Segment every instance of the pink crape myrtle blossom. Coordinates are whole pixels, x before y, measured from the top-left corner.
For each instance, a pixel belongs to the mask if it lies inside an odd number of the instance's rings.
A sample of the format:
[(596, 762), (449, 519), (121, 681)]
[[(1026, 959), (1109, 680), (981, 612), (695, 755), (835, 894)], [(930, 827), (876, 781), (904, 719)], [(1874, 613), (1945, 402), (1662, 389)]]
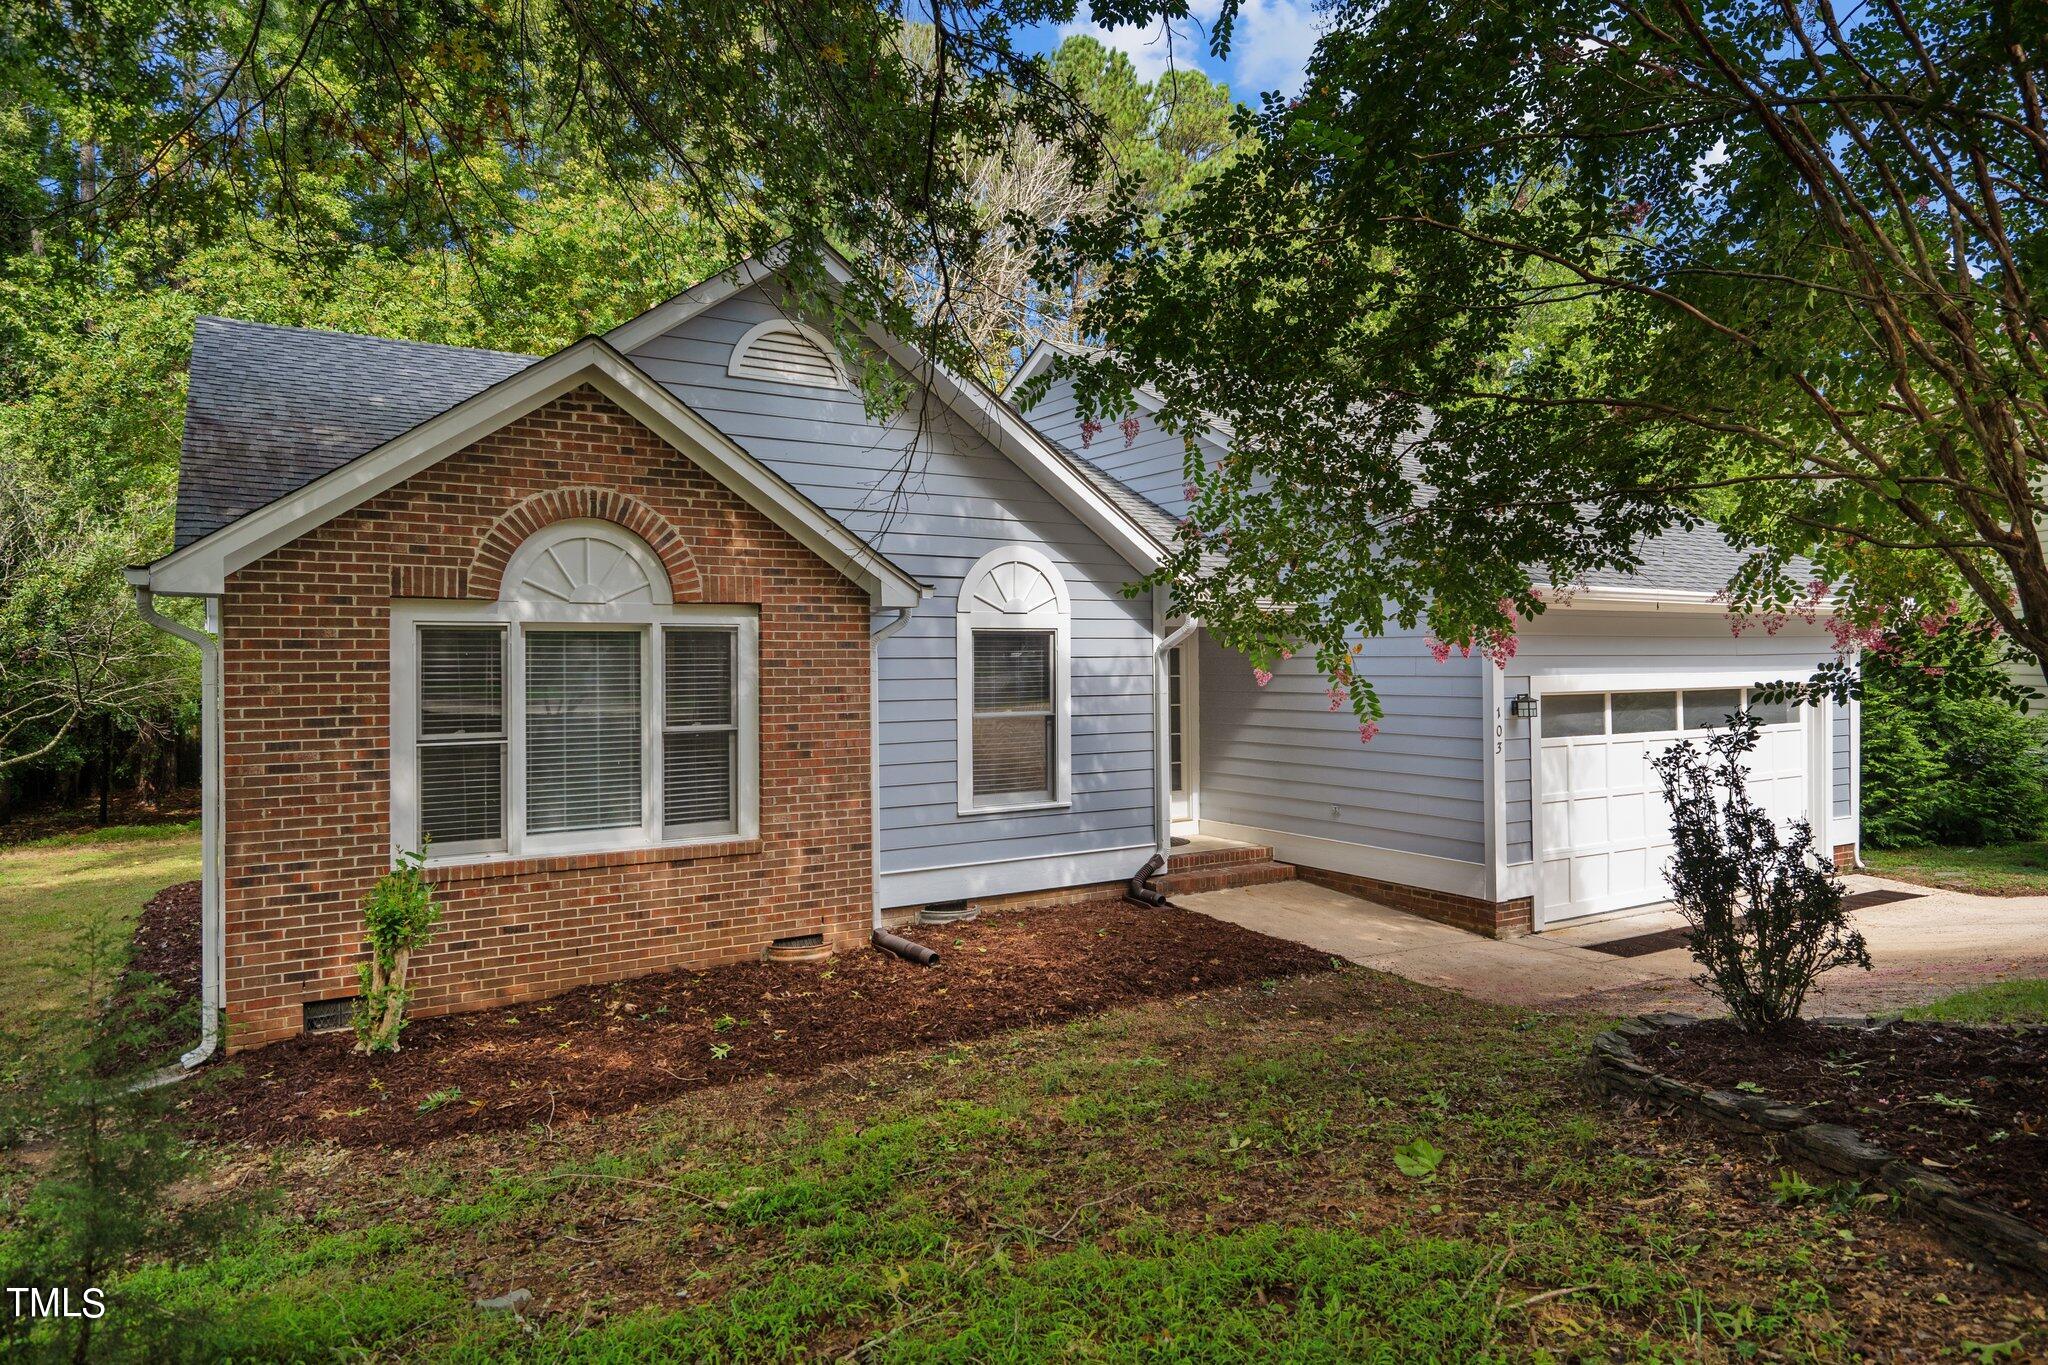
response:
[(1372, 720), (1367, 720), (1358, 727), (1359, 738), (1361, 743), (1369, 743), (1376, 737), (1380, 730), (1379, 722)]
[(1200, 490), (1196, 483), (1189, 481), (1184, 483), (1183, 489), (1184, 499), (1188, 502), (1192, 503), (1199, 500)]
[(1333, 683), (1328, 690), (1329, 705), (1328, 710), (1333, 713), (1338, 711), (1348, 702), (1348, 690), (1342, 683)]
[(1092, 444), (1092, 440), (1103, 430), (1103, 423), (1091, 417), (1083, 419), (1080, 425), (1081, 440), (1084, 450)]
[(1122, 418), (1118, 425), (1120, 430), (1124, 437), (1124, 445), (1126, 449), (1130, 448), (1140, 433), (1141, 429), (1140, 419), (1133, 414)]
[(1430, 635), (1427, 639), (1427, 647), (1434, 661), (1440, 665), (1447, 661), (1452, 649), (1451, 645)]
[(1263, 668), (1255, 667), (1252, 673), (1257, 686), (1263, 688), (1272, 681), (1273, 674)]

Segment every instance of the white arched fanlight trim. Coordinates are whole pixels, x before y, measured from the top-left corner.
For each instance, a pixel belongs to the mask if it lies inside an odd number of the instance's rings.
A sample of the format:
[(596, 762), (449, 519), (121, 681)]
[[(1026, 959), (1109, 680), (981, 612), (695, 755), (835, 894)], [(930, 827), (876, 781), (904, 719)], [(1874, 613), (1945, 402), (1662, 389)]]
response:
[(672, 601), (667, 572), (653, 552), (638, 536), (611, 523), (593, 519), (572, 519), (547, 526), (524, 541), (510, 558), (501, 581), (500, 599), (593, 609), (670, 605)]
[(728, 365), (728, 377), (820, 388), (844, 389), (850, 386), (836, 346), (828, 338), (809, 325), (779, 316), (751, 327), (734, 345)]
[[(1028, 545), (1011, 545), (985, 553), (963, 578), (956, 606), (957, 629), (958, 775), (959, 814), (968, 815), (1065, 806), (1071, 799), (1071, 601), (1061, 572), (1044, 553)], [(992, 790), (976, 781), (977, 725), (985, 726), (992, 753), (1003, 736), (1014, 740), (1029, 719), (1038, 719), (1046, 734), (1045, 781), (1027, 790)], [(988, 696), (980, 695), (976, 635), (990, 632), (1042, 637), (1046, 687), (1041, 712), (1030, 684), (1037, 674), (1029, 664), (1038, 648), (1019, 640), (1024, 659), (1006, 684), (991, 677)]]

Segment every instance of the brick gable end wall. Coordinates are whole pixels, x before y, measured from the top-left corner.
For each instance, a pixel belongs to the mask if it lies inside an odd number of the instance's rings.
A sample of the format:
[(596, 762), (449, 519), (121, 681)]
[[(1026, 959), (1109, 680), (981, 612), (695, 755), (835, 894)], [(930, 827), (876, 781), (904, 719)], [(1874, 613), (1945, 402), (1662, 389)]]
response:
[[(231, 575), (223, 598), (226, 1000), (232, 1047), (247, 1048), (299, 1033), (304, 1003), (353, 995), (363, 950), (360, 902), (391, 857), (389, 739), (391, 595), (492, 596), (497, 585), (473, 566), (503, 560), (488, 539), (515, 508), (547, 508), (546, 518), (520, 512), (517, 523), (598, 511), (651, 540), (665, 525), (681, 544), (664, 552), (681, 599), (760, 608), (761, 837), (704, 848), (547, 857), (459, 868), (437, 877), (445, 920), (415, 966), (418, 1016), (532, 999), (588, 983), (747, 958), (779, 936), (819, 932), (836, 948), (865, 940), (871, 904), (867, 594), (594, 390), (579, 388)], [(694, 565), (695, 584), (674, 566)]]

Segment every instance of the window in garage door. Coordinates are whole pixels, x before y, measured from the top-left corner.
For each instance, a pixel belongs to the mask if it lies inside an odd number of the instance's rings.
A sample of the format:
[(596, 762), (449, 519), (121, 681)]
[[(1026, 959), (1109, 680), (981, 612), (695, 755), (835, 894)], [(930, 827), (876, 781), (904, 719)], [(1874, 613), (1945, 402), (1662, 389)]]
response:
[[(1664, 868), (1671, 852), (1668, 815), (1651, 761), (1673, 743), (1726, 723), (1747, 698), (1746, 688), (1704, 688), (1545, 695), (1541, 704), (1538, 858), (1545, 922), (1659, 902), (1669, 897)], [(1749, 767), (1751, 796), (1781, 821), (1807, 813), (1807, 756), (1799, 714), (1787, 703), (1751, 707), (1764, 728)]]

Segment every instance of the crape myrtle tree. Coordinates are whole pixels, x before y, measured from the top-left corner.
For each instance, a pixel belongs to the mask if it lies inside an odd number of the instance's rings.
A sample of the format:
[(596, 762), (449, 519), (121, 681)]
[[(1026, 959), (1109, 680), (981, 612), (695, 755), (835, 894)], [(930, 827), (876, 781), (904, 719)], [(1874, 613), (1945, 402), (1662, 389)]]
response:
[[(1365, 722), (1379, 712), (1369, 679), (1349, 675), (1355, 637), (1422, 622), (1443, 645), (1510, 653), (1515, 624), (1592, 569), (1633, 567), (1642, 536), (1711, 518), (1752, 555), (1728, 587), (1731, 613), (1771, 622), (1829, 601), (1845, 658), (1870, 642), (1932, 637), (1956, 620), (1984, 622), (2036, 665), (2048, 662), (2048, 560), (2040, 528), (2048, 418), (2048, 133), (2042, 60), (2048, 8), (1993, 0), (1622, 0), (1348, 0), (1333, 7), (1297, 99), (1265, 98), (1235, 156), (1162, 223), (1111, 210), (1047, 234), (1047, 278), (1089, 268), (1101, 278), (1082, 325), (1108, 349), (1066, 364), (1098, 417), (1124, 412), (1134, 386), (1154, 390), (1169, 428), (1228, 427), (1233, 455), (1215, 471), (1188, 466), (1195, 509), (1170, 567), (1183, 607), (1260, 664), (1307, 645)], [(1817, 681), (1848, 687), (1847, 667)]]

